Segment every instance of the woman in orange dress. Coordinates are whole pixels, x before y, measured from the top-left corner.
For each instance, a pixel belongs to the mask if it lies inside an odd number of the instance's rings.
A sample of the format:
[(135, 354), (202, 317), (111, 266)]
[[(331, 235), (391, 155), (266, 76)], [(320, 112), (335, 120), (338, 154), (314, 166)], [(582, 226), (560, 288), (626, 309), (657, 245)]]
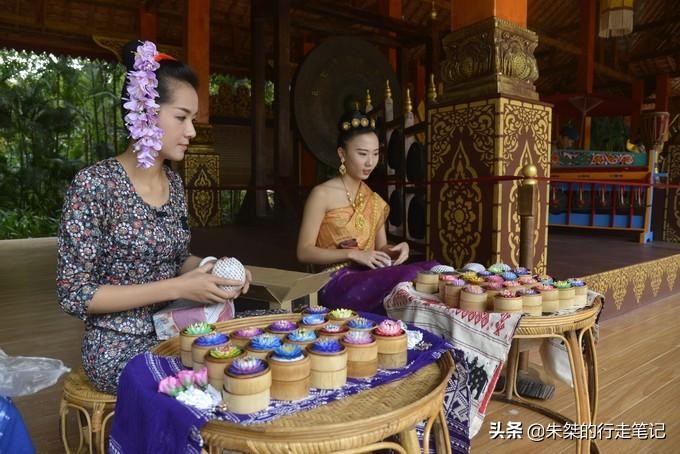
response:
[(301, 262), (320, 265), (330, 265), (339, 268), (332, 276), (330, 281), (320, 292), (321, 304), (331, 308), (340, 307), (369, 312), (384, 313), (382, 301), (397, 283), (414, 279), (418, 271), (430, 269), (437, 262), (424, 262), (406, 265), (401, 265), (409, 258), (409, 245), (405, 242), (394, 245), (388, 245), (385, 224), (389, 211), (387, 203), (364, 183), (379, 162), (379, 143), (374, 121), (358, 111), (352, 111), (343, 115), (339, 123), (337, 150), (340, 160), (339, 175), (315, 187), (307, 200), (298, 239), (297, 256)]

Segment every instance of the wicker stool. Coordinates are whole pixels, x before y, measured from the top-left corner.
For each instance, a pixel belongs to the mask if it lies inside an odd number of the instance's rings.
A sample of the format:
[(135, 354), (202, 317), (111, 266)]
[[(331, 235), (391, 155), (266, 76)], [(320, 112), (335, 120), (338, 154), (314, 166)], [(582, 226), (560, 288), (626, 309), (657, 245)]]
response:
[[(116, 400), (116, 396), (100, 392), (94, 389), (88, 380), (83, 369), (79, 367), (77, 371), (72, 372), (66, 377), (60, 407), (60, 427), (62, 439), (66, 453), (76, 452), (80, 453), (86, 444), (91, 454), (96, 451), (105, 454), (105, 430), (107, 422), (113, 417)], [(72, 452), (67, 439), (67, 417), (71, 408), (77, 410), (77, 416), (79, 439), (78, 449)]]

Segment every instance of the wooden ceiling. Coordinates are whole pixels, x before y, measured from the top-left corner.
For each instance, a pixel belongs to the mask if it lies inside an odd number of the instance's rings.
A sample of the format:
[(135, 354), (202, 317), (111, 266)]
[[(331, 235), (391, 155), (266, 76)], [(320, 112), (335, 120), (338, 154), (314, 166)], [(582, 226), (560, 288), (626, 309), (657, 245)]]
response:
[[(155, 10), (158, 18), (158, 43), (181, 47), (184, 39), (185, 0), (0, 0), (0, 45), (13, 48), (110, 59), (114, 56), (94, 43), (92, 35), (100, 35), (128, 39), (137, 36), (140, 6)], [(635, 0), (635, 25), (633, 33), (619, 39), (596, 39), (596, 59), (595, 91), (608, 91), (629, 95), (632, 78), (653, 79), (656, 74), (669, 73), (672, 77), (673, 96), (680, 96), (680, 12), (677, 8), (677, 0)], [(540, 75), (537, 86), (541, 94), (574, 91), (579, 53), (579, 36), (580, 0), (528, 0), (528, 28), (539, 34), (539, 45), (536, 51)], [(382, 44), (396, 42), (392, 34), (371, 24), (371, 20), (380, 16), (380, 1), (338, 0), (307, 1), (291, 0), (292, 9), (291, 58), (294, 64), (302, 59), (302, 41), (318, 42), (330, 34), (355, 34)], [(213, 71), (230, 73), (243, 76), (250, 72), (250, 0), (212, 0), (211, 5), (211, 63)], [(402, 19), (391, 23), (403, 31), (401, 44), (414, 45), (413, 36), (429, 33), (431, 27), (447, 30), (450, 17), (450, 0), (434, 0), (437, 19), (433, 22), (430, 17), (433, 2), (429, 0), (402, 0)], [(424, 59), (424, 47), (413, 47), (412, 58)], [(332, 10), (348, 13), (343, 17), (336, 15), (331, 21), (326, 13)], [(264, 40), (273, 48), (273, 31), (269, 29)], [(653, 81), (647, 84), (649, 94), (653, 89)]]

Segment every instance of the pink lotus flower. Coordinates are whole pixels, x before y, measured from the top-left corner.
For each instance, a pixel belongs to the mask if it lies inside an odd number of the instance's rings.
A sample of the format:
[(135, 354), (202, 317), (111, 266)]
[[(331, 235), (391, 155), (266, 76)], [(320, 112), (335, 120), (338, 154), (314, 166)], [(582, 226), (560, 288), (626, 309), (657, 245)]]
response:
[(180, 382), (175, 376), (170, 376), (165, 378), (160, 381), (158, 387), (158, 391), (169, 395), (172, 397), (176, 397), (183, 389), (183, 388)]
[(183, 370), (177, 373), (177, 377), (180, 383), (186, 388), (192, 387), (195, 382), (195, 373), (191, 370)]
[(195, 385), (203, 389), (207, 386), (208, 382), (208, 379), (207, 368), (203, 367), (199, 371), (194, 373), (194, 381)]

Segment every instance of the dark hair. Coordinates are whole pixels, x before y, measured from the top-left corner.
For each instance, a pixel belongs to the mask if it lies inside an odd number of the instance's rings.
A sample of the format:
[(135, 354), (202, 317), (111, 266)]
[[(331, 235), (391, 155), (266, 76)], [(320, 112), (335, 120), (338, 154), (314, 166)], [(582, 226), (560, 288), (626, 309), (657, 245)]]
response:
[(355, 110), (346, 111), (341, 117), (338, 123), (338, 130), (337, 147), (347, 148), (347, 143), (352, 139), (357, 136), (365, 134), (372, 133), (378, 137), (378, 134), (375, 128), (375, 121), (360, 111), (353, 109)]
[[(194, 89), (198, 89), (198, 79), (196, 74), (190, 66), (178, 60), (167, 59), (163, 59), (159, 62), (160, 66), (155, 72), (158, 82), (157, 90), (159, 95), (156, 101), (160, 104), (166, 103), (172, 101), (172, 92), (171, 85), (172, 81), (189, 83)], [(122, 61), (126, 69), (126, 74), (133, 70), (135, 55), (138, 46), (143, 43), (138, 40), (132, 40), (123, 47), (122, 54)], [(121, 108), (123, 117), (128, 113), (122, 105), (126, 102), (127, 94), (127, 76), (121, 94)]]

